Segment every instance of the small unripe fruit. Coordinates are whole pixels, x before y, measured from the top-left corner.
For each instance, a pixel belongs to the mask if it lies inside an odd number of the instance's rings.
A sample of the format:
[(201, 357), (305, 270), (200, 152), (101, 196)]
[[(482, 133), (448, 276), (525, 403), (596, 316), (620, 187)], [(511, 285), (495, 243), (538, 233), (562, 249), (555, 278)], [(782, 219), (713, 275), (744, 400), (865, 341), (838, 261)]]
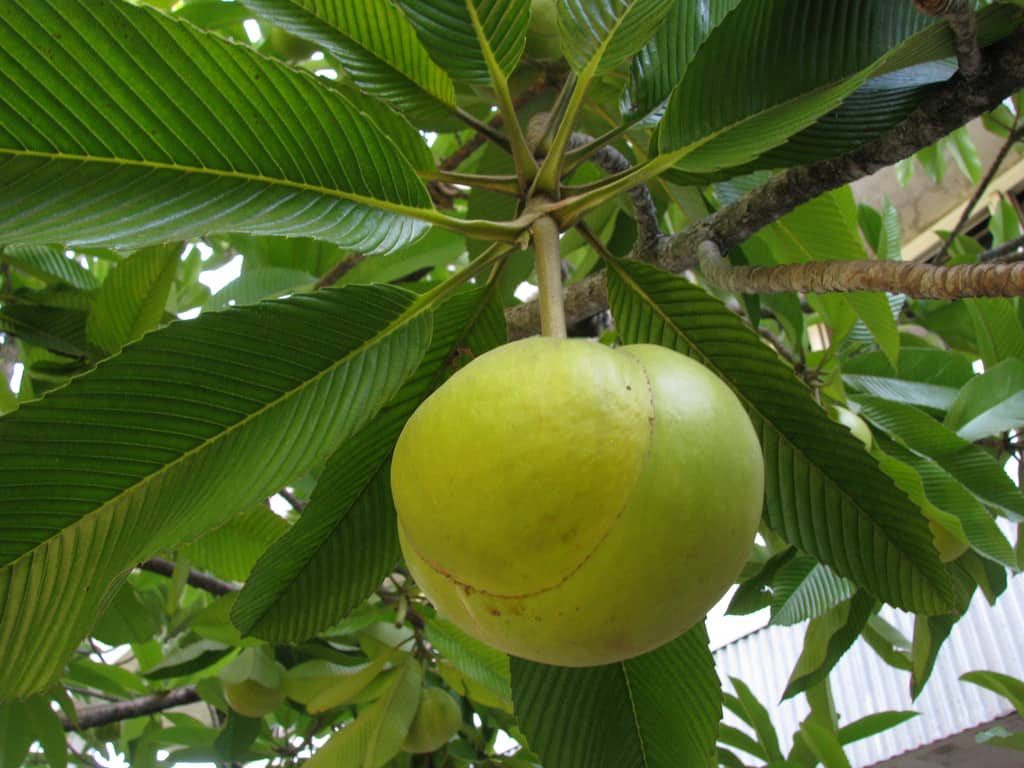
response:
[(404, 556), (414, 578), (442, 614), (472, 636), (514, 655), (560, 666), (595, 666), (633, 657), (664, 644), (697, 623), (731, 585), (748, 557), (762, 512), (763, 462), (756, 434), (738, 399), (723, 382), (701, 364), (660, 346), (640, 345), (614, 349), (581, 340), (533, 338), (500, 347), (472, 361), (425, 401), (408, 422), (396, 446), (392, 469), (392, 487)]
[(462, 722), (462, 716), (459, 706), (449, 694), (440, 688), (431, 687), (424, 689), (413, 721), (402, 746), (403, 751), (417, 754), (434, 752), (446, 744), (457, 732)]
[(262, 648), (246, 648), (238, 657), (222, 670), (219, 676), (227, 702), (232, 709), (241, 715), (252, 718), (261, 718), (273, 711), (284, 702), (285, 694), (283, 687), (284, 668)]

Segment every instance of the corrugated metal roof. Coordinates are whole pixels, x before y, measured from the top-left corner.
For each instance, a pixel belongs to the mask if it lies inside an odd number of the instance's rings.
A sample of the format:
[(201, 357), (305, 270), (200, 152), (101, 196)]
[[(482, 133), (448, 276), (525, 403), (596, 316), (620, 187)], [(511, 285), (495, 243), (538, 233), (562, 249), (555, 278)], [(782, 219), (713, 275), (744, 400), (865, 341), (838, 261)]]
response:
[[(841, 725), (883, 710), (916, 710), (921, 716), (871, 739), (852, 745), (846, 749), (854, 768), (861, 768), (1001, 717), (1014, 710), (1004, 699), (958, 679), (963, 673), (974, 670), (993, 670), (1024, 679), (1024, 579), (1012, 577), (1006, 591), (992, 607), (978, 594), (966, 616), (956, 625), (940, 652), (931, 678), (917, 702), (910, 701), (909, 674), (889, 667), (860, 639), (838, 664), (831, 675), (832, 690)], [(785, 752), (792, 745), (792, 734), (809, 711), (803, 695), (783, 703), (779, 700), (801, 650), (807, 623), (791, 627), (766, 627), (714, 651), (718, 672), (729, 689), (728, 677), (737, 677), (744, 681), (768, 709)], [(912, 636), (913, 616), (885, 607), (882, 615), (908, 637)], [(733, 726), (744, 727), (728, 710), (724, 721)]]

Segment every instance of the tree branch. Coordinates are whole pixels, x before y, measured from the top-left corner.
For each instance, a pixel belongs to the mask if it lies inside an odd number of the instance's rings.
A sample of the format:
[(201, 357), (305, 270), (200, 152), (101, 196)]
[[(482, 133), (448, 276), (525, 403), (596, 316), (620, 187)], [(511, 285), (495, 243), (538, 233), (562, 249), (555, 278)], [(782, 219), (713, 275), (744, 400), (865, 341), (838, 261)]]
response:
[[(658, 221), (658, 212), (652, 195), (647, 185), (640, 185), (629, 190), (628, 194), (635, 210), (638, 231), (636, 251), (648, 251), (654, 248), (657, 241), (662, 235)], [(611, 176), (624, 173), (631, 170), (632, 166), (628, 159), (612, 145), (603, 145), (587, 158)], [(569, 149), (579, 148), (594, 142), (593, 137), (580, 133), (573, 133), (570, 139)]]
[[(187, 579), (187, 583), (192, 586), (218, 596), (224, 595), (239, 590), (236, 586), (204, 572), (190, 568)], [(138, 565), (140, 569), (168, 577), (173, 577), (175, 566), (173, 562), (160, 558), (152, 558)]]
[(967, 264), (947, 267), (921, 263), (868, 260), (844, 261), (822, 261), (764, 267), (734, 266), (723, 257), (717, 245), (709, 241), (698, 249), (701, 272), (708, 281), (720, 288), (737, 293), (771, 294), (788, 292), (823, 293), (866, 291), (902, 293), (913, 298), (946, 300), (969, 297), (1010, 297), (1024, 295), (1024, 263), (1005, 264), (1001, 263)]
[[(637, 257), (670, 271), (681, 272), (697, 265), (697, 247), (704, 241), (714, 242), (723, 253), (742, 243), (755, 233), (811, 199), (905, 159), (973, 119), (995, 108), (1024, 85), (1024, 28), (1019, 30), (984, 51), (984, 76), (970, 83), (959, 73), (934, 92), (930, 99), (894, 128), (857, 149), (835, 158), (780, 172), (761, 187), (675, 235), (657, 240), (654, 249), (637, 253)], [(607, 308), (604, 275), (594, 275), (570, 287), (566, 296), (567, 321), (572, 324)], [(532, 302), (506, 311), (510, 337), (517, 338), (535, 333), (538, 326), (536, 309)]]
[(966, 79), (973, 80), (981, 74), (983, 67), (982, 54), (978, 43), (976, 18), (974, 13), (972, 0), (913, 0), (919, 11), (930, 16), (944, 16), (949, 24), (955, 36), (955, 47), (960, 71)]
[(199, 701), (200, 697), (194, 686), (187, 686), (162, 693), (149, 695), (121, 702), (85, 707), (77, 712), (77, 728), (64, 714), (59, 714), (64, 731), (80, 731), (144, 715), (153, 713)]

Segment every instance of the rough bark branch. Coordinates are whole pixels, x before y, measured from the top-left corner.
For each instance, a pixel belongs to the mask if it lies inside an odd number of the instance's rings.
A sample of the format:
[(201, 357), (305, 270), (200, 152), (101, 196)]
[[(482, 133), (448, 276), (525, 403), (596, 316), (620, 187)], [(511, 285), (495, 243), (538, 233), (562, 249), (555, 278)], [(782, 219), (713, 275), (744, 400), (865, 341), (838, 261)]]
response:
[[(932, 97), (893, 129), (853, 151), (835, 158), (780, 172), (761, 187), (675, 235), (657, 240), (653, 252), (640, 252), (637, 256), (666, 270), (680, 272), (695, 266), (698, 245), (711, 240), (723, 253), (742, 243), (755, 233), (811, 199), (905, 159), (975, 118), (993, 109), (1024, 85), (1024, 29), (1019, 29), (1008, 37), (984, 51), (982, 76), (971, 81), (958, 74), (933, 93)], [(607, 308), (604, 275), (594, 275), (572, 286), (566, 296), (567, 320), (571, 324)], [(535, 333), (538, 326), (536, 308), (530, 303), (512, 308), (506, 314), (510, 336), (517, 338)]]
[(62, 714), (59, 715), (64, 731), (80, 731), (153, 713), (199, 701), (199, 695), (194, 686), (187, 686), (162, 693), (149, 695), (129, 700), (83, 708), (77, 712), (77, 727)]
[(944, 16), (949, 24), (955, 36), (955, 47), (960, 71), (966, 79), (974, 79), (983, 72), (983, 59), (977, 36), (977, 24), (971, 0), (913, 0), (919, 11), (930, 16)]
[(1024, 295), (1024, 263), (994, 263), (941, 266), (921, 263), (866, 260), (848, 261), (825, 261), (764, 267), (733, 266), (727, 261), (714, 243), (708, 242), (699, 247), (700, 269), (706, 280), (720, 288), (737, 293), (771, 294), (788, 292), (823, 293), (866, 291), (886, 291), (903, 294), (915, 298), (948, 300), (969, 297), (1010, 297)]
[[(652, 250), (661, 235), (657, 209), (648, 185), (640, 185), (629, 190), (628, 194), (635, 210), (637, 223), (637, 241), (636, 248), (638, 252)], [(594, 152), (588, 159), (611, 176), (624, 173), (632, 168), (629, 160), (612, 145), (604, 145)], [(570, 139), (569, 150), (584, 146), (594, 141), (593, 137), (580, 133), (573, 133)]]
[[(190, 568), (187, 579), (187, 583), (192, 586), (218, 596), (224, 595), (238, 590), (237, 586), (201, 571)], [(174, 563), (161, 558), (152, 558), (138, 565), (140, 569), (168, 577), (172, 577), (175, 569)]]

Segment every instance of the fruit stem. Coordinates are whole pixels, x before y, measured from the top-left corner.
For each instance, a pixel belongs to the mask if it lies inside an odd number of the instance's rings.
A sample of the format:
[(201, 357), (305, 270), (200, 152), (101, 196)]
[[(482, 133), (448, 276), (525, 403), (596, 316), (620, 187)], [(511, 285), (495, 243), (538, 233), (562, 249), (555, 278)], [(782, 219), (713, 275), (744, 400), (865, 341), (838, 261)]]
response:
[(558, 223), (551, 216), (542, 216), (535, 220), (532, 227), (539, 291), (539, 304), (542, 335), (557, 338), (568, 338), (563, 299), (559, 231)]

